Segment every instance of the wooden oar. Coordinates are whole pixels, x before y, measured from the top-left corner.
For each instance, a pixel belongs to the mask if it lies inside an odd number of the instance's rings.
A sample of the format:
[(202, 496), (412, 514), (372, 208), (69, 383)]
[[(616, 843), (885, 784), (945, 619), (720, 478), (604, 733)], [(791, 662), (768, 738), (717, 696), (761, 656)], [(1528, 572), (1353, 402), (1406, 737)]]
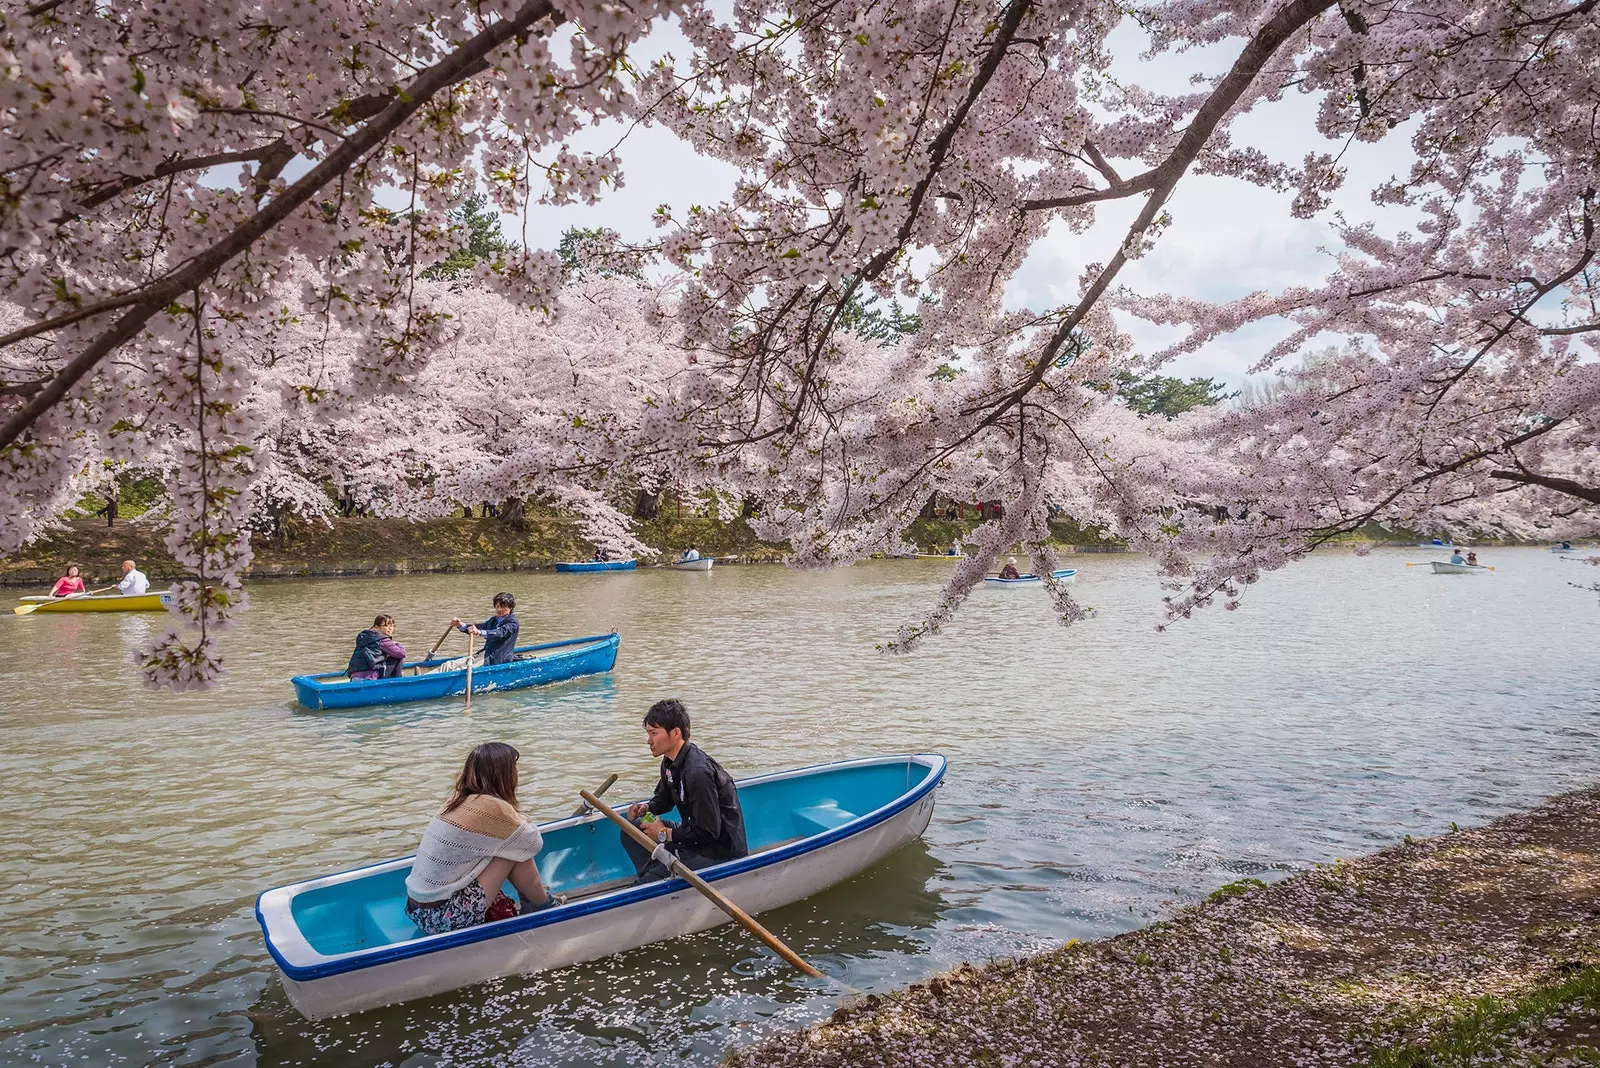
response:
[(464, 710), (470, 713), (470, 707), (472, 691), (472, 679), (474, 644), (474, 635), (468, 630), (468, 644), (466, 674), (466, 689)]
[[(670, 869), (673, 874), (683, 879), (756, 936), (788, 963), (806, 975), (820, 979), (823, 974), (796, 954), (752, 917), (713, 888), (693, 871), (674, 857)], [(657, 843), (588, 790), (582, 790), (580, 795), (590, 806), (603, 813), (645, 850), (655, 851)]]
[(16, 606), (13, 610), (14, 614), (19, 616), (30, 614), (45, 605), (106, 592), (118, 588), (114, 585), (108, 587), (86, 591), (81, 591), (48, 601), (37, 602), (33, 604)]
[[(596, 797), (603, 795), (618, 779), (618, 774), (611, 774), (594, 793)], [(574, 816), (582, 816), (594, 810), (589, 805), (584, 804), (577, 807), (572, 814)]]
[(438, 650), (455, 630), (454, 624), (447, 626), (441, 637), (423, 660), (431, 660)]

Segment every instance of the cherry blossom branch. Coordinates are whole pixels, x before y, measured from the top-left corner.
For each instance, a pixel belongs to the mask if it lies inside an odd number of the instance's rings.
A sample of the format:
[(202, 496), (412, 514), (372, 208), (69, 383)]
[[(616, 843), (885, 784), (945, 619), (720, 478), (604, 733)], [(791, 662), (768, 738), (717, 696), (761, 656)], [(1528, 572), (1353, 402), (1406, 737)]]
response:
[(542, 20), (562, 21), (549, 0), (529, 0), (514, 16), (490, 25), (402, 88), (395, 88), (390, 103), (359, 131), (350, 136), (307, 173), (218, 242), (154, 284), (106, 303), (110, 307), (133, 305), (111, 328), (92, 341), (36, 394), (0, 426), (0, 451), (9, 448), (31, 424), (54, 405), (107, 354), (133, 338), (159, 310), (249, 247), (402, 126), (438, 92), (453, 85), (479, 67), (490, 53)]

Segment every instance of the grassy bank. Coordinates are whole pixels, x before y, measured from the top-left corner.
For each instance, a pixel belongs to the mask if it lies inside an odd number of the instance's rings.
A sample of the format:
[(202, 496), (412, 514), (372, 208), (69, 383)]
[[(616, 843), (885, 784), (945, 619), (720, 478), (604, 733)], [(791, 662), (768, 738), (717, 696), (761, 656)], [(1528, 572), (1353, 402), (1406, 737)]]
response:
[[(305, 524), (290, 528), (282, 539), (256, 537), (255, 558), (245, 578), (333, 576), (548, 569), (558, 560), (589, 559), (595, 547), (581, 537), (575, 521), (555, 514), (530, 512), (521, 529), (495, 518), (410, 520), (338, 517), (329, 525)], [(162, 544), (165, 531), (155, 525), (123, 521), (108, 527), (102, 520), (78, 519), (12, 558), (0, 559), (0, 585), (46, 586), (76, 562), (92, 586), (116, 579), (121, 559), (135, 559), (153, 579), (167, 581), (181, 572)], [(643, 542), (668, 555), (690, 546), (725, 563), (777, 563), (785, 556), (787, 545), (760, 541), (742, 519), (726, 523), (700, 516), (676, 516), (670, 509), (637, 528)], [(975, 521), (925, 520), (914, 525), (911, 538), (930, 551), (942, 551), (956, 540), (969, 538)], [(1051, 528), (1062, 551), (1120, 550), (1124, 547), (1062, 522)]]
[(1558, 797), (1528, 813), (1295, 875), (1269, 887), (1249, 880), (1223, 888), (1205, 902), (1139, 932), (974, 969), (967, 967), (889, 996), (865, 998), (813, 1029), (735, 1053), (728, 1060), (736, 1066), (1009, 1065), (1311, 1065), (1416, 1068), (1476, 1064), (1563, 1065), (1600, 1063), (1600, 788)]

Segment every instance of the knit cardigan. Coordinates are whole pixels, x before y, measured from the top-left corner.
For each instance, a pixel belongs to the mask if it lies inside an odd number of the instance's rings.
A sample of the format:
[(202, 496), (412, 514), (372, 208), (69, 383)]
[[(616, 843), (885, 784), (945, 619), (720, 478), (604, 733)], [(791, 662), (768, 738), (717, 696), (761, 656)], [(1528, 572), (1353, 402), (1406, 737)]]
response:
[(500, 857), (519, 862), (533, 859), (542, 847), (542, 836), (535, 826), (525, 821), (512, 805), (492, 795), (474, 794), (452, 810), (435, 816), (426, 828), (406, 884), (408, 897), (422, 903), (444, 900), (476, 879), (493, 858)]

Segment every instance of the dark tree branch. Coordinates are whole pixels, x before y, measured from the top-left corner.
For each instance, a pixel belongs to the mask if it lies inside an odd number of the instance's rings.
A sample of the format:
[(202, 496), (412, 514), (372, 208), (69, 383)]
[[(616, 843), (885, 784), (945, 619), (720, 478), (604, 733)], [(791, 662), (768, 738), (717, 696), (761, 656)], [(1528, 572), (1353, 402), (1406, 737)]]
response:
[(1490, 477), (1516, 483), (1536, 486), (1578, 498), (1600, 506), (1600, 487), (1585, 486), (1573, 480), (1521, 470), (1496, 469), (1489, 473)]

